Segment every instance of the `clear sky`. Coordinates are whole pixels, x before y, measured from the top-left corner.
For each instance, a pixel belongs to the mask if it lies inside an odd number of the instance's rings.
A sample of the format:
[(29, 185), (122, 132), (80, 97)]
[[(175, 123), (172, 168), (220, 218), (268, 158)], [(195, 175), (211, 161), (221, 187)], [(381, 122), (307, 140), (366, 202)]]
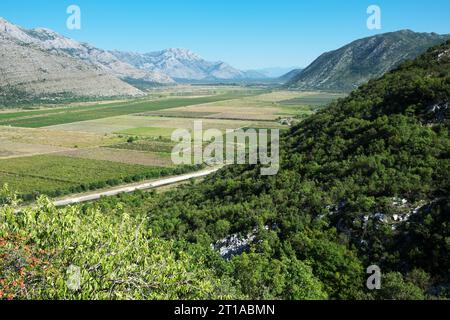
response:
[[(74, 39), (90, 43), (100, 48), (145, 52), (154, 51), (172, 47), (188, 48), (209, 60), (222, 60), (242, 69), (248, 69), (279, 66), (306, 66), (325, 51), (332, 50), (358, 38), (406, 28), (422, 32), (450, 33), (450, 0), (255, 0), (52, 0), (0, 0), (0, 16), (25, 28), (47, 27)], [(66, 28), (67, 7), (73, 3), (81, 8), (82, 30), (70, 30)], [(382, 30), (370, 30), (366, 27), (367, 7), (373, 4), (380, 5)]]

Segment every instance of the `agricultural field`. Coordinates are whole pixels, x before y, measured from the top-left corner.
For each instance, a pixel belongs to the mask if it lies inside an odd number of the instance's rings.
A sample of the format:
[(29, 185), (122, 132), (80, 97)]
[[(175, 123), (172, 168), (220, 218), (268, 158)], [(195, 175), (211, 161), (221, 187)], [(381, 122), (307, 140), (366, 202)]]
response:
[(44, 145), (68, 148), (80, 147), (88, 147), (112, 144), (117, 143), (119, 139), (114, 136), (103, 135), (84, 132), (70, 131), (63, 131), (43, 129), (17, 128), (0, 126), (0, 139), (3, 141), (7, 140), (14, 143), (25, 143), (39, 145)]
[(26, 199), (30, 199), (39, 194), (44, 193), (50, 196), (58, 196), (70, 193), (90, 190), (147, 179), (184, 172), (192, 168), (181, 167), (171, 169), (144, 165), (128, 164), (111, 161), (88, 159), (59, 155), (41, 155), (39, 156), (17, 158), (12, 161), (8, 159), (0, 160), (0, 180), (2, 184), (7, 183), (12, 190), (18, 190), (21, 196)]
[[(103, 147), (97, 148), (89, 148), (66, 151), (55, 154), (69, 157), (86, 159), (110, 161), (127, 164), (135, 164), (147, 166), (164, 167), (172, 167), (173, 165), (170, 155), (172, 151), (168, 151), (155, 150), (151, 151), (139, 150), (135, 150), (123, 148)], [(133, 143), (125, 143), (125, 145), (133, 145)]]
[(4, 139), (0, 139), (0, 159), (11, 159), (24, 156), (30, 156), (42, 154), (47, 154), (66, 151), (71, 149), (41, 144), (23, 143), (19, 142), (15, 142), (8, 140)]
[(175, 143), (167, 139), (161, 139), (157, 140), (153, 139), (141, 139), (136, 141), (117, 144), (109, 147), (113, 148), (127, 150), (141, 151), (154, 152), (165, 153), (170, 154), (175, 144)]
[(3, 113), (0, 119), (0, 125), (7, 126), (35, 128), (68, 123), (98, 119), (143, 112), (174, 108), (190, 105), (200, 104), (232, 99), (255, 94), (253, 91), (241, 91), (212, 96), (172, 98), (152, 99), (138, 100), (130, 102), (91, 106), (85, 106), (70, 108), (31, 111), (25, 112)]
[(286, 130), (290, 127), (280, 119), (298, 119), (311, 114), (325, 102), (338, 97), (333, 94), (285, 91), (271, 92), (237, 87), (189, 86), (181, 86), (174, 88), (168, 87), (151, 90), (147, 98), (136, 100), (95, 102), (58, 107), (0, 112), (0, 185), (8, 183), (11, 189), (19, 191), (23, 198), (29, 200), (40, 193), (56, 197), (61, 195), (163, 176), (194, 169), (193, 167), (175, 167), (170, 157), (175, 144), (170, 137), (175, 129), (185, 129), (192, 132), (194, 128), (194, 121), (202, 120), (203, 130), (217, 129), (225, 133), (226, 129), (264, 128)]
[(223, 119), (196, 118), (176, 117), (167, 117), (147, 115), (142, 114), (140, 115), (130, 115), (80, 122), (54, 126), (46, 127), (47, 130), (66, 131), (101, 134), (138, 135), (147, 136), (152, 135), (156, 137), (162, 136), (166, 136), (170, 137), (172, 132), (176, 129), (193, 129), (195, 120), (202, 120), (203, 128), (208, 129), (214, 128), (219, 130), (234, 129), (253, 126), (258, 127), (272, 127), (279, 128), (283, 127), (275, 121), (268, 122), (264, 121), (239, 120)]
[(118, 137), (111, 135), (104, 135), (81, 132), (63, 131), (40, 129), (24, 128), (8, 127), (0, 126), (0, 159), (10, 159), (25, 156), (29, 156), (56, 153), (81, 148), (88, 148), (115, 144), (121, 141)]
[(240, 86), (226, 86), (214, 85), (204, 86), (182, 85), (180, 84), (176, 86), (162, 87), (155, 87), (148, 90), (150, 96), (159, 97), (194, 97), (211, 96), (224, 94), (237, 93), (243, 93), (241, 92), (251, 90)]
[(220, 119), (243, 120), (266, 121), (274, 121), (284, 117), (307, 116), (313, 114), (314, 110), (323, 105), (343, 96), (339, 94), (327, 93), (284, 91), (273, 92), (232, 100), (212, 102), (199, 105), (186, 106), (167, 110), (150, 111), (145, 113), (147, 115), (157, 115), (167, 117), (211, 118)]

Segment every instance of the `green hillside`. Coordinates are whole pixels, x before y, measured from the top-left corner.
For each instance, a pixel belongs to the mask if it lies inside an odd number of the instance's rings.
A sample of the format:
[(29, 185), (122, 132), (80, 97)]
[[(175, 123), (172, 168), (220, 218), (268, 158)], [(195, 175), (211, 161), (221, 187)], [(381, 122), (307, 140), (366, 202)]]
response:
[[(412, 62), (408, 62), (378, 80), (372, 81), (292, 129), (283, 139), (281, 169), (277, 176), (260, 177), (258, 167), (234, 166), (223, 170), (203, 183), (160, 196), (136, 195), (122, 198), (131, 210), (148, 212), (151, 222), (149, 226), (159, 236), (199, 243), (206, 247), (229, 234), (239, 233), (244, 239), (249, 232), (256, 236), (246, 254), (238, 255), (225, 264), (214, 260), (210, 265), (221, 274), (230, 275), (239, 282), (241, 291), (255, 298), (277, 298), (296, 299), (325, 296), (342, 299), (365, 298), (422, 298), (432, 295), (444, 295), (450, 268), (450, 222), (449, 211), (450, 179), (450, 150), (448, 101), (450, 94), (450, 41), (446, 44), (432, 49)], [(384, 289), (375, 293), (365, 290), (365, 269), (372, 264), (379, 265), (385, 277)], [(310, 284), (315, 291), (303, 291), (304, 283)]]
[[(63, 267), (73, 263), (88, 270), (83, 276), (83, 284), (91, 290), (76, 293), (61, 291), (62, 285), (33, 280), (39, 297), (44, 297), (41, 289), (51, 298), (104, 298), (118, 284), (116, 297), (159, 298), (249, 297), (256, 299), (406, 299), (449, 298), (450, 250), (450, 140), (449, 135), (450, 41), (443, 45), (429, 49), (424, 55), (365, 85), (294, 127), (281, 138), (281, 170), (276, 176), (262, 177), (258, 166), (230, 166), (198, 183), (194, 183), (166, 193), (138, 193), (105, 199), (82, 208), (57, 212), (49, 205), (15, 216), (7, 206), (0, 208), (0, 243), (14, 243), (27, 238), (36, 250), (45, 249), (44, 261), (54, 263), (56, 278), (61, 281)], [(377, 264), (382, 270), (382, 290), (370, 291), (366, 288), (366, 267)], [(233, 234), (242, 241), (227, 249), (222, 240)], [(15, 260), (4, 260), (2, 270), (11, 270)], [(125, 244), (134, 241), (138, 243), (136, 250)], [(21, 236), (18, 241), (13, 236), (17, 233)], [(139, 226), (134, 233), (132, 225)]]

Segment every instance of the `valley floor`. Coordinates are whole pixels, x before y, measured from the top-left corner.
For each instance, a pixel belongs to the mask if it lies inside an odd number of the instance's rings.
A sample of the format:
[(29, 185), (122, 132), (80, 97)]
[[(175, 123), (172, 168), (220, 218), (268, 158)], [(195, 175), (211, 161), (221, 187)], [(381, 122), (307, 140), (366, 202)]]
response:
[(182, 174), (197, 168), (175, 166), (171, 160), (171, 153), (175, 144), (171, 139), (172, 132), (177, 129), (185, 129), (192, 131), (194, 121), (202, 121), (203, 129), (233, 130), (243, 128), (262, 128), (287, 130), (289, 126), (285, 123), (299, 121), (312, 114), (323, 105), (342, 95), (312, 92), (275, 91), (227, 86), (180, 86), (152, 90), (145, 99), (101, 102), (28, 110), (1, 111), (0, 116), (0, 185), (8, 184), (10, 189), (18, 192), (25, 200), (30, 201), (43, 194), (56, 198), (70, 194), (105, 188), (166, 176)]

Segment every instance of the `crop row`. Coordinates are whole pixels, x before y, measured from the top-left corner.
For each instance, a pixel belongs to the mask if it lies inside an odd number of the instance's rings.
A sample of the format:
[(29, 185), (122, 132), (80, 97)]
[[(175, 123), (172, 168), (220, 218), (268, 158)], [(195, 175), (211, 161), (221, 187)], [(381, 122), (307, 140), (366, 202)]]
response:
[(183, 166), (172, 168), (151, 167), (147, 166), (125, 164), (108, 161), (75, 158), (60, 156), (46, 156), (39, 156), (19, 158), (12, 160), (0, 160), (0, 185), (7, 183), (11, 190), (17, 191), (24, 200), (31, 200), (40, 195), (45, 194), (51, 197), (57, 197), (67, 194), (99, 189), (124, 183), (129, 183), (171, 175), (181, 174), (196, 169), (194, 166)]
[(127, 104), (109, 105), (70, 108), (55, 110), (41, 114), (41, 111), (30, 111), (30, 115), (24, 112), (20, 115), (14, 114), (12, 118), (8, 118), (8, 114), (3, 114), (0, 120), (0, 125), (7, 125), (19, 127), (37, 128), (42, 127), (75, 122), (91, 120), (144, 112), (160, 110), (214, 102), (232, 99), (244, 96), (244, 94), (231, 93), (222, 95), (193, 98), (174, 98), (151, 101), (133, 102)]

